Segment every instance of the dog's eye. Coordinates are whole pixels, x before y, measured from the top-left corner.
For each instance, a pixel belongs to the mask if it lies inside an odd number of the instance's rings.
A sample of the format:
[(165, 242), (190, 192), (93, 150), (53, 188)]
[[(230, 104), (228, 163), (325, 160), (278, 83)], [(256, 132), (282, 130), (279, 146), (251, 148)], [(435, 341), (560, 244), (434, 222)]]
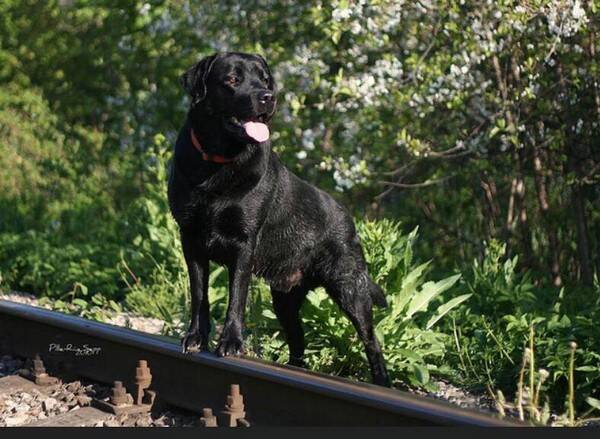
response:
[(240, 80), (237, 76), (231, 75), (230, 75), (226, 77), (224, 81), (227, 85), (235, 86), (235, 85), (239, 84)]

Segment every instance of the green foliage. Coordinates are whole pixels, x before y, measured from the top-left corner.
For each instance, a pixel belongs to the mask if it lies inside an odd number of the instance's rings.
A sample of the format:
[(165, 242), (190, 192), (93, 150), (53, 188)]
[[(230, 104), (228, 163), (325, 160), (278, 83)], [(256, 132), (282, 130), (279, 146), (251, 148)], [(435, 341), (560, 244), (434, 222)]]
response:
[(119, 248), (114, 245), (100, 244), (77, 244), (59, 243), (51, 240), (47, 234), (39, 233), (32, 230), (22, 234), (0, 234), (0, 252), (3, 256), (0, 266), (3, 283), (7, 286), (24, 291), (33, 291), (39, 294), (51, 297), (60, 297), (66, 292), (71, 291), (75, 284), (86, 284), (93, 292), (109, 297), (117, 298), (117, 291), (114, 284), (117, 274), (114, 258)]
[(110, 314), (122, 312), (122, 307), (116, 302), (105, 297), (100, 294), (89, 295), (87, 287), (80, 283), (75, 283), (72, 290), (59, 298), (52, 300), (47, 297), (41, 298), (39, 304), (43, 306), (48, 306), (54, 310), (70, 314), (75, 314), (88, 319), (99, 321), (108, 321)]
[[(541, 389), (555, 408), (565, 403), (571, 340), (577, 342), (575, 377), (578, 408), (596, 407), (600, 389), (598, 316), (600, 306), (599, 257), (600, 218), (598, 180), (598, 56), (599, 6), (597, 1), (513, 1), (483, 2), (444, 0), (429, 2), (377, 1), (290, 2), (279, 0), (209, 2), (116, 0), (106, 5), (87, 0), (63, 1), (5, 0), (0, 9), (0, 288), (23, 290), (57, 300), (53, 306), (97, 318), (118, 306), (166, 320), (168, 334), (182, 334), (189, 314), (187, 279), (176, 226), (168, 213), (166, 183), (170, 151), (187, 106), (177, 78), (190, 65), (217, 49), (258, 52), (268, 59), (281, 90), (272, 129), (273, 147), (294, 172), (332, 193), (358, 216), (395, 219), (357, 222), (372, 276), (385, 290), (391, 307), (375, 311), (377, 330), (395, 381), (430, 387), (433, 375), (443, 375), (465, 385), (512, 391), (532, 323), (535, 329), (536, 363), (552, 372)], [(367, 376), (362, 350), (348, 321), (320, 290), (310, 294), (304, 310), (308, 344), (308, 362), (314, 369), (362, 378)], [(261, 357), (286, 362), (288, 352), (271, 308), (268, 287), (256, 281), (249, 302), (247, 344)], [(227, 303), (227, 271), (211, 265), (210, 297), (214, 327), (223, 320)]]
[(492, 311), (495, 316), (510, 312), (518, 312), (524, 309), (528, 309), (537, 300), (530, 274), (517, 272), (518, 254), (511, 258), (506, 258), (506, 244), (493, 240), (486, 246), (482, 263), (475, 259), (472, 265), (472, 276), (467, 286), (471, 292), (476, 293), (479, 300), (479, 306), (487, 311)]
[[(464, 262), (481, 255), (481, 240), (501, 239), (543, 281), (561, 280), (591, 282), (593, 261), (582, 248), (597, 249), (597, 157), (593, 152), (598, 136), (598, 57), (593, 56), (598, 24), (598, 8), (595, 1), (479, 2), (446, 0), (412, 4), (399, 1), (286, 2), (279, 0), (241, 2), (116, 1), (107, 6), (86, 0), (37, 2), (10, 0), (0, 5), (0, 60), (0, 82), (18, 88), (24, 99), (38, 92), (53, 117), (52, 128), (64, 135), (52, 157), (61, 157), (62, 143), (80, 142), (68, 150), (70, 176), (61, 182), (73, 182), (76, 189), (89, 182), (88, 197), (73, 204), (86, 207), (77, 214), (103, 215), (104, 223), (116, 219), (105, 216), (122, 210), (140, 194), (138, 179), (144, 165), (134, 158), (152, 144), (155, 133), (163, 133), (172, 141), (184, 115), (183, 94), (176, 79), (188, 66), (215, 49), (260, 52), (268, 58), (282, 90), (273, 130), (275, 148), (293, 169), (325, 189), (339, 189), (338, 195), (359, 214), (373, 206), (411, 226), (429, 225), (436, 229), (421, 244), (445, 271), (453, 270), (457, 253)], [(575, 221), (563, 212), (570, 203), (577, 205)], [(91, 199), (104, 196), (103, 209), (93, 210)], [(56, 137), (42, 129), (39, 135), (51, 143)], [(560, 264), (549, 273), (546, 268), (556, 256)], [(30, 119), (47, 127), (45, 112), (40, 119)], [(72, 190), (62, 198), (67, 201), (80, 192)], [(590, 224), (588, 233), (579, 233), (584, 221)], [(90, 220), (76, 215), (69, 224)], [(28, 212), (19, 211), (17, 218), (31, 217)], [(70, 210), (59, 202), (57, 210)]]
[(594, 322), (599, 318), (600, 288), (592, 294), (574, 290), (570, 296), (565, 296), (565, 289), (535, 288), (531, 285), (529, 273), (518, 273), (516, 258), (506, 258), (504, 245), (492, 241), (488, 247), (483, 262), (473, 262), (473, 272), (466, 283), (473, 296), (466, 306), (451, 312), (453, 326), (447, 326), (447, 331), (452, 331), (454, 335), (452, 354), (448, 356), (454, 370), (460, 371), (460, 379), (471, 385), (500, 389), (505, 392), (513, 391), (516, 378), (525, 347), (529, 345), (531, 326), (535, 331), (535, 347), (538, 367), (550, 370), (550, 376), (544, 383), (542, 388), (554, 408), (562, 409), (565, 402), (569, 367), (570, 343), (575, 340), (579, 346), (576, 351), (577, 365), (575, 369), (576, 405), (582, 408), (585, 395), (597, 394), (599, 376), (597, 342), (600, 338), (600, 332)]

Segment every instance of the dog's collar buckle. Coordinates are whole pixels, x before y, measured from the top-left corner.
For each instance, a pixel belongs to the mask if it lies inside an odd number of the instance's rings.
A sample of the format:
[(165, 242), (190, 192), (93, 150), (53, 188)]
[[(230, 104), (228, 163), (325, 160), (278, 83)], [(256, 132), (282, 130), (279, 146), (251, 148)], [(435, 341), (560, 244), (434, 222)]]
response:
[(209, 161), (215, 163), (223, 164), (232, 162), (235, 159), (231, 158), (228, 158), (224, 156), (216, 154), (212, 154), (208, 153), (203, 149), (194, 132), (193, 128), (190, 128), (191, 138), (192, 142), (194, 146), (201, 154), (204, 161)]

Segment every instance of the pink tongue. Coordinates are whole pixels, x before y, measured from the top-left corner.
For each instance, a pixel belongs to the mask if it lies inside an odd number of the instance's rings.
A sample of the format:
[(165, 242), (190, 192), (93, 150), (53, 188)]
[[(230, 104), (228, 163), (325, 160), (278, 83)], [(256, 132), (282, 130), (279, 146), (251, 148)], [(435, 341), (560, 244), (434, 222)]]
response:
[(258, 142), (263, 142), (269, 139), (270, 134), (267, 125), (257, 122), (250, 122), (252, 121), (242, 124), (245, 130), (247, 135), (252, 138)]

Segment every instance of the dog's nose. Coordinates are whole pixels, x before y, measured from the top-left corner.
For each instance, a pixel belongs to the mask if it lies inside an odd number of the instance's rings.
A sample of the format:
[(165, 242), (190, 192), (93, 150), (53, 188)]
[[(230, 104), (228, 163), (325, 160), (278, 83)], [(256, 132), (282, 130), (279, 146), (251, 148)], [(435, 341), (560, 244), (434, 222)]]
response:
[(263, 91), (258, 93), (258, 99), (261, 104), (265, 104), (273, 101), (273, 95), (271, 92), (267, 91)]

